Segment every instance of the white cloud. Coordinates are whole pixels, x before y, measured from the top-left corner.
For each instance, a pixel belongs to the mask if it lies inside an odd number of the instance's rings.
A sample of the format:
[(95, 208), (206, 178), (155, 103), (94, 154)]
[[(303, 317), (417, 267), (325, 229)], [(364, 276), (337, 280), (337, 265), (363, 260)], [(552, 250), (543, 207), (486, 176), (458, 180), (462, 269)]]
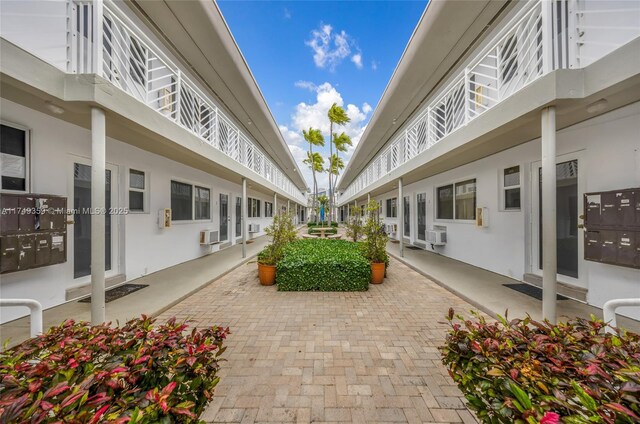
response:
[[(334, 132), (344, 132), (351, 137), (353, 144), (346, 152), (341, 154), (346, 166), (366, 127), (366, 123), (373, 108), (366, 102), (360, 107), (353, 104), (345, 104), (341, 94), (329, 82), (318, 85), (313, 84), (316, 95), (316, 102), (309, 104), (302, 102), (297, 105), (292, 113), (290, 123), (286, 125), (279, 125), (280, 130), (303, 174), (309, 187), (313, 186), (312, 174), (309, 168), (301, 162), (306, 156), (308, 145), (302, 136), (302, 129), (306, 130), (311, 127), (320, 129), (325, 137), (327, 146), (314, 150), (320, 152), (326, 160), (329, 155), (329, 130), (330, 126), (327, 116), (327, 112), (333, 103), (343, 107), (346, 111), (351, 120), (347, 125), (333, 128)], [(328, 187), (328, 174), (317, 175), (319, 187)], [(309, 84), (304, 84), (305, 88), (311, 87)]]
[(376, 61), (372, 61), (371, 64), (371, 68), (374, 72), (375, 71), (378, 69), (378, 64), (380, 63)]
[(294, 83), (295, 87), (309, 90), (310, 91), (314, 91), (318, 88), (317, 87), (314, 83), (309, 81), (300, 80)]
[[(350, 35), (343, 30), (339, 32), (334, 32), (333, 27), (328, 24), (322, 24), (320, 28), (316, 29), (311, 32), (311, 38), (304, 43), (309, 46), (313, 51), (314, 62), (318, 68), (327, 68), (332, 71), (347, 57), (351, 55), (352, 47), (359, 51), (355, 42)], [(350, 59), (359, 67), (355, 60), (361, 61), (361, 55), (359, 52)], [(354, 59), (357, 55), (360, 59)]]
[(361, 53), (355, 53), (351, 58), (351, 60), (355, 65), (358, 69), (362, 69), (363, 67), (362, 61), (362, 57)]

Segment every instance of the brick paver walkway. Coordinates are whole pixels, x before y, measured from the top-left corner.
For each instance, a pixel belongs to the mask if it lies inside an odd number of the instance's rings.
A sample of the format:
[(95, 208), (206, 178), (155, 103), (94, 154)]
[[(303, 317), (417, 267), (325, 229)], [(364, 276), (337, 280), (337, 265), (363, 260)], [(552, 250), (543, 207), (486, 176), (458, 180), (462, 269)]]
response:
[(464, 406), (461, 394), (441, 364), (437, 346), (442, 344), (446, 325), (440, 323), (450, 306), (461, 312), (473, 309), (469, 304), (397, 261), (392, 260), (385, 283), (362, 293), (278, 292), (275, 286), (263, 287), (258, 284), (255, 262), (242, 266), (162, 314), (160, 319), (171, 317), (192, 318), (197, 326), (218, 324), (231, 327), (220, 383), (216, 389), (214, 398), (201, 418), (208, 422), (400, 422), (476, 423), (474, 417)]

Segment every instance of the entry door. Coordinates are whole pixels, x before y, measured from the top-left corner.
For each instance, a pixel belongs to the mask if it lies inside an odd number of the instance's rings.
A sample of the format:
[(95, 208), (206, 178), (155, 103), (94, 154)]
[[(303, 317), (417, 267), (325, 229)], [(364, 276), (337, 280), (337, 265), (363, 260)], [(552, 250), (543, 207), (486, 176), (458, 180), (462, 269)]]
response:
[(426, 241), (426, 193), (419, 193), (416, 197), (417, 209), (417, 233), (416, 238), (422, 241)]
[(241, 237), (242, 235), (242, 198), (240, 197), (236, 197), (235, 216), (235, 236), (237, 237)]
[[(74, 208), (76, 212), (74, 215), (74, 278), (80, 278), (91, 274), (91, 170), (91, 166), (79, 163), (74, 163), (74, 175), (73, 179), (74, 201)], [(105, 206), (106, 210), (105, 219), (105, 270), (108, 271), (112, 269), (112, 217), (110, 211), (112, 204), (112, 170), (107, 168), (105, 178)]]
[[(557, 208), (556, 212), (557, 272), (569, 281), (580, 278), (579, 266), (581, 250), (578, 227), (578, 218), (581, 212), (581, 206), (579, 200), (579, 186), (578, 159), (570, 159), (556, 164), (556, 202)], [(541, 274), (543, 266), (542, 262), (543, 254), (542, 231), (542, 215), (544, 206), (542, 202), (542, 168), (538, 162), (534, 167), (534, 186), (533, 211), (534, 222), (532, 234), (534, 243), (532, 247), (532, 263), (535, 273)]]
[(403, 200), (404, 204), (403, 203), (403, 208), (404, 224), (403, 222), (404, 230), (404, 236), (406, 237), (410, 237), (410, 229), (411, 225), (410, 216), (410, 198), (409, 196), (405, 196)]
[(230, 219), (229, 216), (229, 208), (228, 201), (229, 195), (220, 193), (220, 198), (220, 241), (223, 242), (229, 240), (228, 233), (228, 223)]

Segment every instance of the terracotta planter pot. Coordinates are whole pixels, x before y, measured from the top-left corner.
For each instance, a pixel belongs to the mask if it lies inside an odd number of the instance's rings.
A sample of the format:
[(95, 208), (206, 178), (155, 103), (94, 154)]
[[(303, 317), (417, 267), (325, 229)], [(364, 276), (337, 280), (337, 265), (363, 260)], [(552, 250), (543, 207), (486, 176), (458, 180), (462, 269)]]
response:
[(275, 283), (276, 271), (276, 266), (271, 265), (267, 265), (258, 263), (258, 267), (259, 279), (261, 284), (267, 286), (273, 285)]
[(385, 263), (371, 263), (371, 283), (374, 284), (380, 284), (383, 282), (385, 274)]

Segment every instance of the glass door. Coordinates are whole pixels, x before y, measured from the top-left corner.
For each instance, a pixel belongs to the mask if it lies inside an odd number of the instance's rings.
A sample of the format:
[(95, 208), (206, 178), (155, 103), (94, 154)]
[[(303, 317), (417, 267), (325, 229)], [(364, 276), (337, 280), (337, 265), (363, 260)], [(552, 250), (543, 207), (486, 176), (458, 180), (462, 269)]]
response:
[[(91, 217), (92, 213), (91, 196), (91, 166), (77, 163), (74, 163), (74, 178), (73, 182), (74, 200), (74, 208), (76, 212), (74, 215), (74, 278), (80, 278), (91, 274)], [(105, 271), (111, 270), (112, 246), (112, 218), (110, 213), (111, 205), (111, 170), (107, 169), (105, 177), (105, 206), (106, 210), (105, 219)]]
[(403, 202), (404, 202), (403, 207), (404, 224), (403, 222), (404, 230), (404, 236), (406, 237), (410, 237), (410, 229), (411, 225), (410, 218), (410, 198), (409, 196), (405, 196)]
[(235, 216), (235, 236), (237, 237), (241, 237), (242, 235), (242, 198), (240, 197), (236, 197)]
[(228, 240), (228, 222), (229, 218), (228, 211), (228, 195), (220, 193), (220, 241), (223, 242)]
[[(557, 251), (557, 272), (562, 275), (578, 279), (579, 254), (578, 223), (579, 210), (578, 193), (578, 160), (575, 159), (556, 164), (556, 221), (557, 229), (556, 233)], [(537, 228), (536, 234), (538, 239), (537, 248), (537, 266), (541, 271), (543, 267), (542, 261), (543, 255), (542, 232), (542, 213), (544, 205), (542, 203), (542, 167), (537, 166), (538, 183), (537, 188), (538, 193)]]
[(417, 194), (416, 201), (417, 199), (417, 233), (416, 238), (422, 241), (426, 241), (426, 193)]

